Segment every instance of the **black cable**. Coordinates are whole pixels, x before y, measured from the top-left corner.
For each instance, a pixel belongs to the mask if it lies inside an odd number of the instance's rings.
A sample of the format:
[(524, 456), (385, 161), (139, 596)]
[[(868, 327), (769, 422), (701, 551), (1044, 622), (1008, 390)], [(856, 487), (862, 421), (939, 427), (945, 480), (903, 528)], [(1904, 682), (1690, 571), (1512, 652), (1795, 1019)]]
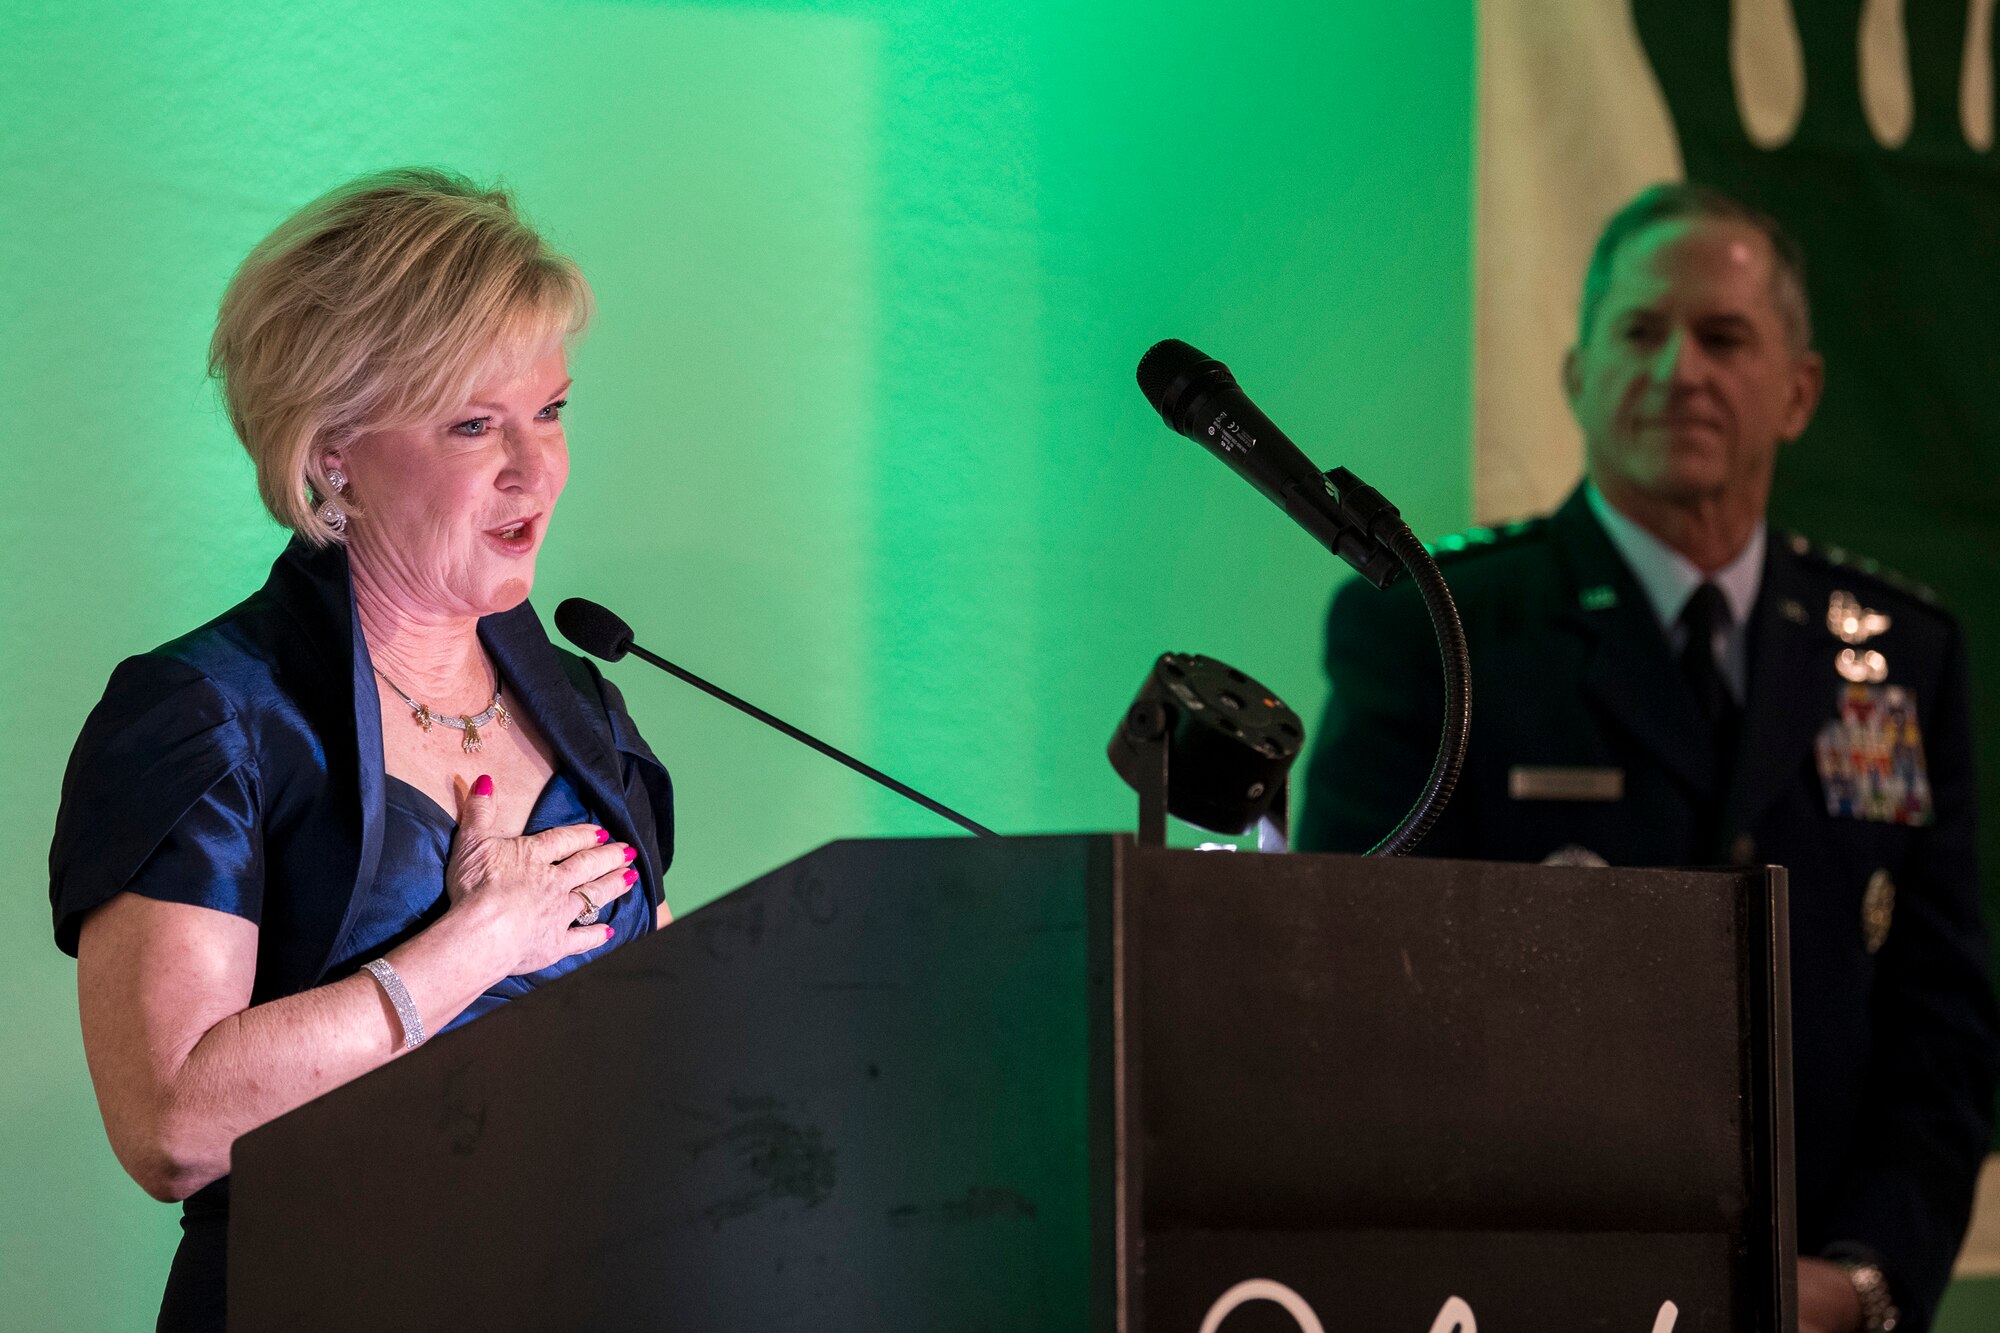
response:
[(1463, 767), (1469, 735), (1471, 706), (1469, 653), (1464, 632), (1453, 598), (1438, 566), (1407, 524), (1397, 521), (1384, 542), (1408, 570), (1423, 598), (1436, 636), (1443, 665), (1446, 694), (1443, 731), (1430, 776), (1422, 793), (1398, 826), (1366, 854), (1373, 856), (1407, 855), (1431, 830), (1453, 793)]

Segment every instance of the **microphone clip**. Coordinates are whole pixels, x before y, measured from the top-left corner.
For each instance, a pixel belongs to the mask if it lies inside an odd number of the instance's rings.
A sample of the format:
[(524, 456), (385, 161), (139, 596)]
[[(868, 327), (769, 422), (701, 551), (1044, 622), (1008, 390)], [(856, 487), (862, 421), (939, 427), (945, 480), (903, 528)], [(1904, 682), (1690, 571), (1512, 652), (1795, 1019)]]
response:
[(1399, 509), (1343, 466), (1321, 473), (1324, 496), (1300, 494), (1304, 488), (1298, 484), (1288, 487), (1284, 506), (1289, 515), (1324, 545), (1379, 589), (1386, 589), (1406, 573), (1404, 563), (1388, 543), (1388, 537), (1402, 525)]

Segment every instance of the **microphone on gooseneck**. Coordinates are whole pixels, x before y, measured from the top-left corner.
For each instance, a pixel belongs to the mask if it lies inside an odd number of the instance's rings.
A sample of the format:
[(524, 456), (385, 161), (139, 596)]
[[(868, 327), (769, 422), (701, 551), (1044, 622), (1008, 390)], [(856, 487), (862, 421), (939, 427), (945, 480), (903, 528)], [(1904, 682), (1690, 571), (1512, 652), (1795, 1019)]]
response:
[(1179, 339), (1166, 339), (1149, 348), (1136, 368), (1142, 392), (1171, 429), (1197, 442), (1250, 483), (1335, 554), (1380, 587), (1387, 587), (1404, 572), (1403, 560), (1391, 549), (1389, 538), (1402, 524), (1397, 508), (1343, 467), (1321, 472), (1246, 395), (1226, 366)]
[(998, 834), (889, 776), (704, 679), (636, 644), (630, 626), (609, 609), (586, 599), (570, 598), (558, 605), (554, 617), (557, 628), (576, 648), (608, 662), (617, 662), (630, 653), (873, 780), (930, 811), (978, 835), (997, 838)]
[(1373, 855), (1403, 855), (1416, 846), (1434, 825), (1456, 785), (1464, 761), (1470, 721), (1469, 655), (1463, 628), (1448, 587), (1435, 562), (1392, 504), (1344, 467), (1322, 472), (1250, 401), (1226, 366), (1178, 339), (1166, 339), (1149, 348), (1136, 368), (1141, 391), (1171, 429), (1201, 444), (1377, 587), (1387, 588), (1407, 569), (1431, 618), (1443, 661), (1446, 701), (1441, 740), (1426, 787), (1400, 824), (1369, 852)]

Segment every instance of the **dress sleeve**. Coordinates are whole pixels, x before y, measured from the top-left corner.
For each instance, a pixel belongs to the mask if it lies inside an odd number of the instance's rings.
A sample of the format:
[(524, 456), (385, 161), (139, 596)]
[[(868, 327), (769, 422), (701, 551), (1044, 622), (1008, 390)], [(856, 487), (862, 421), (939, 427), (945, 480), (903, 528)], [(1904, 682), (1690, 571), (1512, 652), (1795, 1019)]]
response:
[(121, 892), (222, 910), (258, 922), (261, 914), (264, 871), (259, 785), (254, 753), (234, 708), (212, 681), (190, 666), (170, 658), (143, 656), (122, 662), (82, 729), (66, 772), (50, 857), (50, 893), (56, 943), (74, 957), (83, 916)]

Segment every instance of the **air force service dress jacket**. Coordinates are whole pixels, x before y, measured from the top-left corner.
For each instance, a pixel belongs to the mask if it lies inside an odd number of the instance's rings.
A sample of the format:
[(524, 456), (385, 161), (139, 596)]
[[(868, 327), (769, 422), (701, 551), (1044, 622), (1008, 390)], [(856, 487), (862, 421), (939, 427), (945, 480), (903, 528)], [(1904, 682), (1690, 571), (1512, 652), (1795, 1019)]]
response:
[[(313, 548), (296, 538), (276, 561), (264, 588), (216, 620), (176, 640), (120, 664), (82, 730), (66, 773), (51, 854), (51, 896), (56, 942), (74, 955), (83, 916), (121, 891), (221, 908), (259, 923), (253, 1005), (339, 979), (328, 970), (378, 877), (387, 814), (380, 710), (371, 661), (356, 618), (347, 557), (342, 547)], [(530, 604), (480, 620), (477, 631), (519, 705), (524, 706), (553, 750), (555, 763), (613, 838), (637, 849), (636, 866), (654, 918), (674, 843), (669, 775), (636, 730), (618, 691), (586, 660), (553, 647)], [(200, 1229), (218, 1257), (227, 1179), (196, 1193), (186, 1207), (189, 1240)]]
[[(1537, 862), (1563, 849), (1586, 849), (1616, 866), (1778, 863), (1789, 871), (1798, 1222), (1802, 1254), (1855, 1245), (1879, 1256), (1910, 1329), (1928, 1328), (1965, 1231), (1976, 1177), (1990, 1141), (2000, 1041), (1979, 901), (1966, 651), (1957, 621), (1914, 593), (1773, 531), (1749, 635), (1748, 690), (1736, 760), (1725, 792), (1711, 737), (1653, 609), (1578, 489), (1557, 513), (1438, 554), (1467, 629), (1475, 706), (1466, 769), (1450, 804), (1418, 855)], [(1310, 760), (1298, 845), (1307, 850), (1362, 852), (1395, 825), (1422, 787), (1437, 747), (1444, 697), (1434, 635), (1409, 580), (1383, 592), (1354, 579), (1334, 597), (1326, 645), (1333, 694)], [(1830, 813), (1824, 747), (1843, 744), (1843, 719), (1894, 686), (1913, 697), (1930, 795), (1917, 822)], [(1829, 626), (1829, 606), (1845, 595), (1862, 605), (1863, 634), (1843, 639)], [(1858, 685), (1836, 667), (1845, 650), (1850, 674), (1869, 672), (1878, 653), (1887, 679)]]

